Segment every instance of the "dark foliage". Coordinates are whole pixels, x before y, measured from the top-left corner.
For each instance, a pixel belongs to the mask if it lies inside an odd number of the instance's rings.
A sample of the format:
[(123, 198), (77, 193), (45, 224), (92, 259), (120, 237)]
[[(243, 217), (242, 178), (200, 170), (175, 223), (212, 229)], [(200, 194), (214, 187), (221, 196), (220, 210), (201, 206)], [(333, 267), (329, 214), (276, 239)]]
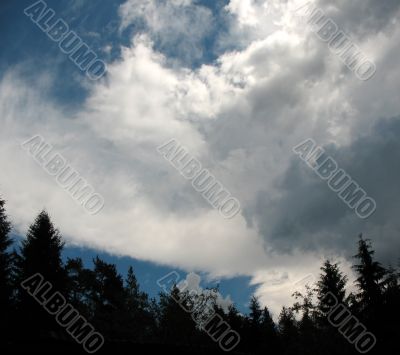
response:
[(293, 306), (283, 308), (275, 323), (268, 307), (262, 307), (257, 297), (251, 297), (248, 315), (241, 314), (233, 304), (224, 311), (217, 302), (217, 289), (208, 289), (196, 294), (174, 285), (168, 293), (162, 292), (157, 299), (151, 299), (140, 288), (132, 268), (128, 272), (125, 279), (119, 274), (115, 265), (106, 263), (98, 257), (94, 259), (92, 269), (85, 268), (81, 259), (68, 259), (64, 264), (61, 257), (64, 245), (60, 233), (53, 225), (47, 212), (42, 211), (31, 226), (18, 252), (10, 252), (12, 241), (9, 235), (11, 228), (4, 206), (4, 201), (0, 200), (0, 282), (2, 353), (36, 353), (84, 353), (82, 348), (68, 334), (20, 285), (22, 281), (39, 272), (52, 286), (52, 292), (59, 291), (104, 337), (106, 341), (99, 353), (127, 353), (220, 354), (225, 353), (205, 330), (211, 315), (216, 315), (240, 335), (240, 342), (231, 354), (311, 354), (315, 355), (356, 354), (356, 348), (329, 321), (327, 315), (332, 307), (326, 295), (332, 295), (367, 327), (376, 337), (378, 341), (370, 354), (386, 354), (400, 335), (398, 323), (400, 316), (400, 293), (399, 270), (393, 267), (384, 268), (374, 257), (371, 241), (359, 237), (355, 266), (357, 292), (346, 295), (347, 277), (340, 270), (340, 265), (329, 260), (323, 263), (318, 281), (306, 288), (305, 293), (295, 292)]

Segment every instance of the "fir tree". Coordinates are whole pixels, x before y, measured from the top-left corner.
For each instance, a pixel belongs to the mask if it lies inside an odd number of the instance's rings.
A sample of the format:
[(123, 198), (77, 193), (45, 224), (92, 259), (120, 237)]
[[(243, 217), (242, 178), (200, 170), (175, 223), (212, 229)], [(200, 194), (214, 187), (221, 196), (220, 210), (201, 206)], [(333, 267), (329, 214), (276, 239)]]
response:
[(332, 294), (336, 299), (338, 303), (345, 303), (345, 289), (347, 281), (347, 277), (341, 272), (339, 268), (339, 264), (333, 263), (329, 260), (326, 260), (321, 268), (322, 273), (320, 274), (320, 278), (316, 285), (317, 286), (316, 290), (319, 303), (318, 304), (318, 309), (320, 313), (323, 317), (331, 310), (332, 305), (329, 300), (328, 294)]
[(12, 276), (12, 254), (8, 250), (12, 243), (12, 241), (9, 235), (11, 228), (11, 224), (7, 218), (4, 206), (6, 202), (0, 199), (0, 311), (2, 315), (0, 322), (0, 332), (3, 334), (7, 329), (7, 319), (11, 318), (12, 310), (12, 284), (11, 280)]
[(354, 257), (359, 260), (359, 264), (353, 266), (358, 275), (356, 282), (359, 289), (358, 299), (364, 309), (376, 309), (382, 301), (382, 295), (384, 287), (384, 278), (386, 274), (386, 271), (377, 260), (376, 262), (373, 257), (375, 252), (372, 248), (370, 240), (364, 240), (361, 234), (358, 244), (358, 252)]

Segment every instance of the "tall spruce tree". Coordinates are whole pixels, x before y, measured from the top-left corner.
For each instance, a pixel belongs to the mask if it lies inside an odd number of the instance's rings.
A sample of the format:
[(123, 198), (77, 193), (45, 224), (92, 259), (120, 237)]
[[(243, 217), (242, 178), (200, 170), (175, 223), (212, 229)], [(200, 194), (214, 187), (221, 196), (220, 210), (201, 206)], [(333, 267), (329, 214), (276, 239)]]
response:
[(107, 338), (112, 339), (118, 338), (119, 333), (123, 331), (123, 319), (126, 311), (125, 304), (125, 293), (122, 276), (118, 273), (115, 265), (107, 263), (98, 257), (93, 260), (94, 264), (94, 270), (95, 280), (93, 296), (94, 312), (93, 323)]
[(27, 238), (23, 241), (20, 251), (19, 274), (21, 281), (31, 276), (36, 273), (40, 273), (44, 278), (44, 280), (50, 282), (53, 286), (53, 288), (61, 292), (65, 292), (67, 281), (67, 277), (65, 269), (63, 265), (61, 255), (64, 245), (62, 238), (59, 232), (54, 226), (47, 212), (43, 210), (37, 217), (34, 222), (30, 227), (27, 234)]
[(8, 220), (4, 207), (5, 201), (0, 198), (0, 295), (1, 299), (0, 300), (2, 309), (6, 305), (10, 302), (11, 292), (11, 275), (12, 261), (11, 254), (8, 250), (12, 243), (9, 233), (11, 230), (11, 224)]
[(379, 340), (385, 345), (385, 349), (382, 350), (383, 353), (389, 353), (391, 349), (395, 348), (400, 337), (400, 328), (398, 324), (400, 317), (400, 276), (398, 271), (392, 267), (389, 267), (385, 281), (385, 288), (383, 298), (383, 303), (380, 322), (381, 336)]
[(320, 278), (317, 283), (316, 288), (318, 300), (318, 309), (323, 318), (327, 312), (329, 312), (332, 306), (329, 300), (328, 294), (331, 293), (336, 298), (339, 303), (345, 303), (345, 296), (346, 292), (345, 289), (347, 281), (347, 277), (340, 271), (338, 263), (333, 263), (329, 260), (326, 260), (321, 268), (322, 273), (320, 274)]
[(348, 298), (346, 298), (346, 286), (348, 278), (343, 273), (340, 269), (339, 263), (334, 263), (330, 260), (326, 260), (320, 269), (322, 271), (316, 284), (316, 290), (318, 302), (316, 308), (316, 319), (318, 327), (313, 330), (313, 334), (318, 334), (316, 341), (318, 342), (320, 351), (324, 354), (324, 348), (329, 348), (332, 354), (339, 354), (343, 355), (348, 353), (351, 349), (348, 343), (343, 336), (339, 333), (337, 329), (332, 326), (328, 320), (328, 314), (333, 309), (332, 296), (335, 298), (337, 303), (341, 303), (348, 306)]
[(147, 294), (141, 291), (132, 267), (129, 267), (125, 283), (125, 288), (126, 298), (125, 302), (126, 312), (124, 316), (125, 328), (129, 337), (141, 342), (150, 340), (153, 336), (155, 332), (155, 320)]
[(83, 262), (81, 258), (73, 258), (75, 259), (68, 258), (65, 266), (68, 276), (68, 297), (73, 306), (83, 315), (88, 318), (92, 318), (94, 313), (95, 306), (94, 301), (95, 297), (94, 297), (96, 281), (96, 277), (94, 271), (89, 269), (84, 268)]
[(255, 352), (259, 352), (263, 344), (264, 336), (261, 323), (262, 321), (262, 309), (258, 298), (252, 295), (249, 306), (250, 311), (248, 319), (249, 324), (247, 338), (248, 336), (248, 345), (251, 350)]
[[(67, 297), (67, 274), (65, 270), (61, 259), (61, 255), (64, 245), (60, 234), (51, 221), (47, 212), (42, 211), (35, 220), (28, 230), (27, 237), (22, 243), (17, 262), (17, 275), (16, 280), (20, 283), (37, 273), (41, 274), (43, 278), (43, 285), (46, 281), (51, 284), (51, 293), (58, 291)], [(18, 304), (20, 321), (25, 327), (24, 331), (30, 336), (34, 337), (45, 332), (47, 335), (52, 330), (60, 332), (60, 328), (52, 317), (24, 290), (19, 289), (19, 300)]]
[(0, 331), (3, 335), (7, 328), (7, 323), (12, 311), (12, 287), (11, 283), (12, 265), (12, 254), (8, 250), (12, 243), (12, 241), (9, 235), (11, 228), (11, 224), (7, 218), (4, 206), (6, 202), (0, 198), (0, 312), (2, 316), (0, 320)]
[(278, 323), (279, 333), (281, 341), (284, 346), (284, 354), (296, 354), (298, 347), (298, 331), (297, 324), (294, 313), (292, 308), (287, 307), (283, 307), (278, 319)]
[(273, 320), (270, 312), (268, 308), (264, 307), (262, 311), (261, 320), (261, 330), (263, 335), (263, 339), (261, 348), (263, 353), (269, 353), (273, 354), (278, 352), (278, 344), (279, 346), (277, 328)]
[(172, 288), (169, 294), (164, 293), (160, 293), (160, 317), (159, 321), (161, 337), (163, 342), (173, 344), (188, 345), (193, 344), (193, 340), (197, 337), (196, 323), (192, 319), (190, 314), (184, 310), (178, 302), (184, 302), (186, 295), (180, 291), (176, 285), (172, 287)]
[(303, 293), (296, 291), (293, 295), (297, 300), (292, 308), (297, 313), (301, 313), (301, 317), (298, 323), (299, 347), (298, 354), (306, 354), (311, 353), (315, 354), (317, 349), (316, 333), (317, 329), (316, 324), (316, 307), (314, 304), (314, 291), (308, 283), (305, 287), (305, 292)]
[(250, 315), (250, 323), (257, 327), (260, 326), (261, 322), (262, 312), (261, 306), (258, 298), (254, 296), (251, 297), (249, 308), (250, 308), (250, 312), (249, 317)]
[(377, 311), (382, 301), (382, 297), (385, 281), (385, 277), (387, 272), (378, 261), (375, 261), (373, 257), (375, 252), (372, 248), (371, 241), (363, 238), (361, 234), (358, 244), (358, 252), (354, 257), (359, 260), (359, 263), (353, 266), (358, 276), (356, 280), (356, 285), (358, 286), (359, 290), (358, 298), (363, 309), (372, 311), (373, 312)]

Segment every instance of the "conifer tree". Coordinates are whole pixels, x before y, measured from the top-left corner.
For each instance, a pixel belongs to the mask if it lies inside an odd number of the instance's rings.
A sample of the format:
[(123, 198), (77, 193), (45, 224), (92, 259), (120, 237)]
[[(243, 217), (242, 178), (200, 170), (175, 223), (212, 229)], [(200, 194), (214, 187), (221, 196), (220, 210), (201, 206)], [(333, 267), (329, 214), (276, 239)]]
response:
[(362, 238), (361, 234), (358, 244), (358, 252), (354, 257), (359, 260), (359, 264), (353, 266), (358, 275), (356, 281), (359, 291), (358, 298), (361, 304), (362, 308), (368, 310), (377, 309), (382, 301), (382, 295), (384, 287), (384, 280), (386, 273), (386, 271), (377, 260), (376, 262), (373, 257), (375, 252), (372, 248), (370, 240)]
[(318, 309), (320, 313), (323, 317), (331, 310), (332, 305), (329, 300), (328, 293), (332, 294), (336, 299), (338, 303), (345, 303), (345, 289), (347, 281), (347, 277), (341, 272), (339, 268), (339, 264), (333, 263), (329, 260), (326, 260), (321, 268), (322, 273), (320, 274), (320, 278), (317, 283), (316, 288), (318, 300)]
[[(18, 257), (16, 277), (18, 284), (35, 274), (40, 273), (43, 278), (43, 283), (48, 282), (51, 286), (51, 292), (59, 291), (62, 295), (67, 295), (67, 274), (65, 270), (61, 259), (61, 255), (64, 245), (59, 232), (53, 225), (47, 212), (42, 211), (35, 220), (28, 230), (27, 237), (22, 243)], [(26, 326), (24, 331), (32, 336), (36, 333), (43, 331), (49, 332), (50, 330), (60, 331), (59, 327), (53, 318), (24, 290), (20, 287), (19, 291), (18, 304), (20, 323)]]
[(261, 329), (263, 336), (263, 340), (261, 349), (263, 353), (277, 353), (279, 349), (278, 346), (279, 346), (277, 330), (276, 324), (274, 322), (270, 312), (268, 308), (264, 307), (262, 311), (261, 320)]
[(4, 206), (6, 202), (0, 198), (0, 312), (2, 315), (0, 322), (0, 331), (3, 335), (7, 328), (7, 319), (11, 316), (12, 304), (12, 284), (11, 280), (12, 270), (12, 255), (8, 249), (11, 245), (12, 241), (9, 235), (11, 228), (11, 224), (7, 218)]
[(155, 319), (155, 314), (153, 314), (154, 308), (153, 310), (154, 304), (150, 305), (147, 293), (141, 291), (132, 267), (129, 267), (125, 283), (126, 302), (125, 307), (126, 307), (125, 322), (127, 331), (133, 339), (140, 341), (144, 341), (148, 340), (154, 336), (156, 326)]
[(75, 308), (87, 318), (93, 318), (95, 307), (95, 298), (94, 294), (96, 290), (95, 283), (96, 285), (96, 277), (94, 271), (89, 269), (84, 268), (82, 258), (73, 258), (75, 259), (68, 258), (65, 266), (68, 276), (68, 298)]
[(182, 308), (178, 302), (182, 301), (186, 298), (180, 291), (176, 285), (171, 288), (170, 294), (160, 293), (160, 329), (163, 342), (168, 343), (190, 345), (195, 337), (197, 332), (196, 329), (196, 324), (191, 317), (191, 315)]
[(54, 226), (50, 219), (49, 215), (46, 211), (42, 211), (37, 217), (34, 222), (30, 227), (27, 234), (27, 238), (23, 241), (20, 251), (19, 270), (19, 276), (21, 281), (36, 273), (40, 273), (44, 279), (52, 284), (53, 288), (61, 292), (65, 291), (67, 281), (66, 272), (62, 262), (61, 255), (64, 245), (62, 238), (59, 232)]
[(124, 329), (123, 319), (126, 312), (125, 303), (125, 293), (122, 276), (118, 273), (115, 265), (107, 263), (97, 256), (93, 261), (94, 265), (94, 272), (95, 278), (92, 295), (92, 301), (94, 308), (93, 323), (102, 333), (110, 339), (115, 339)]
[(292, 353), (294, 349), (296, 349), (298, 342), (298, 334), (297, 323), (294, 314), (293, 309), (289, 307), (283, 307), (278, 319), (279, 334), (283, 344), (285, 345), (286, 351), (288, 353)]
[(11, 254), (8, 250), (12, 243), (9, 233), (11, 229), (11, 224), (8, 220), (4, 206), (5, 202), (0, 198), (0, 298), (1, 306), (6, 305), (10, 302), (11, 292), (11, 273), (12, 263)]
[(248, 319), (249, 324), (248, 335), (247, 333), (249, 347), (252, 351), (256, 352), (260, 351), (264, 341), (264, 335), (262, 332), (262, 328), (261, 324), (262, 320), (262, 311), (260, 303), (258, 298), (252, 295), (249, 306), (250, 311)]

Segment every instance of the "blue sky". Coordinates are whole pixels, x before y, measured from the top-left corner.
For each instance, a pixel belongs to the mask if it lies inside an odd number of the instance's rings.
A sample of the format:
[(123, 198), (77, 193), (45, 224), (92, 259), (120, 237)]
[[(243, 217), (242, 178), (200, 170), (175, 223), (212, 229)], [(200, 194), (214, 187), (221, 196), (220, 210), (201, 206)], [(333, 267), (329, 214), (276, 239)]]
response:
[[(22, 0), (17, 2), (5, 0), (2, 4), (0, 10), (2, 41), (3, 48), (8, 48), (0, 52), (0, 73), (4, 74), (11, 66), (19, 64), (24, 72), (24, 76), (34, 78), (41, 71), (51, 71), (54, 76), (54, 83), (49, 90), (50, 97), (65, 106), (65, 110), (70, 110), (72, 106), (81, 105), (88, 94), (79, 82), (85, 74), (76, 70), (75, 66), (64, 53), (59, 50), (57, 44), (53, 42), (23, 14), (24, 9), (33, 4), (33, 1)], [(119, 31), (119, 23), (118, 8), (125, 1), (104, 1), (100, 7), (88, 1), (68, 0), (53, 1), (49, 0), (46, 4), (57, 12), (54, 20), (61, 18), (66, 20), (71, 29), (77, 32), (84, 41), (108, 63), (120, 57), (120, 45), (129, 46), (132, 35), (143, 30), (143, 24), (139, 22), (131, 24), (125, 31)], [(187, 65), (198, 66), (204, 63), (211, 62), (216, 59), (216, 49), (214, 45), (215, 31), (223, 31), (224, 23), (216, 25), (202, 41), (203, 56)], [(227, 1), (216, 1), (204, 0), (197, 2), (213, 11), (221, 8)], [(175, 57), (174, 49), (163, 46), (156, 42), (155, 47), (170, 56)], [(114, 45), (110, 53), (105, 53), (103, 49), (110, 44)], [(65, 80), (66, 76), (73, 80)]]
[[(150, 298), (154, 298), (158, 299), (159, 295), (162, 291), (156, 282), (171, 272), (177, 272), (180, 277), (179, 281), (184, 280), (188, 274), (187, 270), (169, 267), (124, 256), (116, 256), (100, 250), (75, 246), (65, 245), (62, 256), (65, 263), (68, 258), (81, 258), (86, 268), (93, 269), (93, 261), (97, 256), (107, 263), (111, 263), (116, 265), (119, 273), (125, 279), (128, 269), (132, 266), (142, 291), (146, 292)], [(204, 289), (218, 287), (221, 295), (225, 298), (228, 296), (235, 304), (238, 310), (243, 313), (248, 313), (248, 303), (255, 289), (255, 286), (249, 286), (250, 281), (250, 277), (236, 277), (227, 279), (215, 280), (209, 280), (205, 273), (197, 273), (201, 278), (200, 286)], [(12, 236), (15, 242), (10, 248), (10, 250), (16, 249), (18, 252), (20, 245), (19, 244), (23, 237), (14, 233)]]
[[(204, 280), (220, 281), (221, 295), (230, 296), (242, 311), (253, 293), (276, 314), (282, 306), (292, 303), (293, 284), (311, 274), (317, 276), (323, 259), (328, 257), (340, 262), (342, 269), (350, 276), (349, 291), (354, 278), (351, 265), (358, 234), (362, 233), (373, 240), (379, 258), (385, 263), (396, 264), (400, 230), (399, 211), (398, 161), (400, 124), (399, 79), (400, 3), (396, 0), (334, 0), (311, 0), (310, 5), (319, 9), (349, 37), (347, 44), (363, 53), (355, 64), (372, 63), (377, 71), (367, 80), (360, 80), (355, 70), (343, 63), (343, 48), (334, 53), (331, 40), (338, 34), (330, 32), (323, 37), (307, 24), (307, 16), (296, 11), (304, 2), (300, 0), (126, 0), (97, 2), (86, 0), (50, 0), (46, 3), (88, 46), (108, 68), (99, 80), (91, 80), (23, 11), (35, 1), (2, 0), (0, 7), (0, 164), (6, 173), (0, 174), (0, 194), (7, 202), (7, 207), (16, 235), (23, 236), (38, 213), (45, 207), (67, 242), (66, 255), (80, 254), (87, 264), (97, 254), (118, 265), (122, 275), (132, 263), (143, 289), (153, 296), (157, 293), (156, 278), (172, 270), (199, 273)], [(376, 202), (376, 211), (364, 220), (293, 152), (293, 147), (311, 138)], [(240, 212), (226, 219), (207, 199), (207, 193), (194, 188), (183, 163), (185, 159), (196, 169), (205, 168), (240, 205)], [(79, 179), (105, 204), (96, 214), (90, 213), (84, 202), (72, 197), (70, 191)], [(184, 147), (183, 156), (174, 166), (156, 148), (174, 141), (175, 157), (179, 157), (179, 147)], [(73, 170), (76, 181), (69, 185), (60, 183), (60, 175)], [(43, 161), (38, 164), (37, 140), (40, 147), (51, 147)]]
[[(64, 254), (65, 258), (71, 258), (80, 257), (84, 261), (85, 267), (92, 268), (92, 261), (97, 255), (106, 262), (116, 264), (120, 273), (125, 277), (129, 267), (132, 266), (141, 287), (151, 297), (157, 297), (160, 291), (157, 281), (172, 271), (176, 271), (181, 277), (181, 279), (185, 279), (187, 272), (183, 270), (157, 265), (153, 263), (146, 262), (126, 257), (116, 257), (106, 253), (85, 248), (73, 247), (66, 247)], [(220, 293), (224, 297), (229, 295), (232, 301), (234, 301), (238, 309), (244, 313), (248, 313), (248, 302), (255, 287), (249, 287), (250, 277), (240, 277), (223, 280), (215, 280), (207, 283), (206, 275), (198, 274), (203, 277), (201, 285), (203, 288), (219, 286)]]
[[(48, 37), (24, 15), (23, 10), (35, 2), (29, 1), (6, 1), (2, 3), (0, 12), (2, 31), (2, 43), (7, 50), (3, 50), (0, 55), (0, 67), (3, 74), (13, 65), (19, 64), (28, 80), (34, 79), (39, 72), (46, 72), (50, 70), (54, 78), (54, 83), (49, 89), (49, 95), (56, 101), (65, 106), (66, 111), (72, 106), (78, 106), (85, 100), (87, 93), (79, 81), (85, 74), (76, 70), (75, 66), (65, 54), (61, 52), (56, 43), (50, 41)], [(82, 7), (86, 8), (94, 6), (84, 2), (63, 0), (64, 1), (47, 1), (48, 6), (56, 11), (55, 18), (62, 18), (67, 21), (71, 29), (75, 30), (81, 36), (84, 41), (88, 41), (94, 50), (99, 51), (108, 43), (124, 43), (129, 42), (129, 37), (118, 35), (117, 11), (120, 1), (107, 1), (100, 7), (96, 8), (96, 16), (88, 16), (88, 12), (82, 11)], [(119, 54), (117, 49), (109, 54), (101, 53), (105, 60), (115, 59)], [(113, 14), (112, 19), (108, 14)], [(90, 13), (94, 12), (92, 7)], [(42, 63), (46, 63), (45, 68)], [(64, 80), (68, 78), (73, 80)]]

